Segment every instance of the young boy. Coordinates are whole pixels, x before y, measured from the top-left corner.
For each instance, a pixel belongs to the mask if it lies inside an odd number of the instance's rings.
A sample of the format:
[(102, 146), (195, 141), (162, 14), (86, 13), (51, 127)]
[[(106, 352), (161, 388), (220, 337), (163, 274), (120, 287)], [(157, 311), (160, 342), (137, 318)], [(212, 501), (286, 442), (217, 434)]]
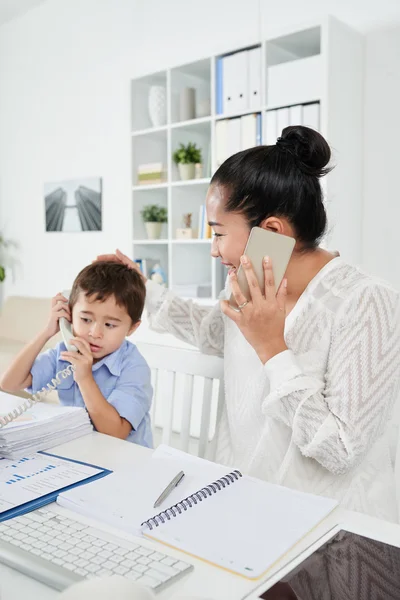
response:
[[(61, 404), (65, 406), (85, 406), (97, 431), (146, 446), (152, 447), (152, 437), (149, 412), (152, 396), (149, 367), (135, 346), (124, 338), (137, 330), (143, 310), (146, 292), (142, 277), (136, 272), (121, 264), (109, 262), (95, 262), (82, 270), (75, 280), (68, 301), (61, 293), (53, 298), (49, 321), (41, 333), (21, 351), (3, 376), (0, 385), (2, 389), (12, 392), (26, 388), (28, 392), (35, 393), (47, 385), (56, 375), (71, 363), (75, 366), (74, 374), (62, 380), (57, 389)], [(59, 331), (59, 320), (62, 316), (71, 321), (75, 337), (70, 340), (79, 352), (68, 352), (62, 341), (55, 348), (39, 354), (44, 345)]]

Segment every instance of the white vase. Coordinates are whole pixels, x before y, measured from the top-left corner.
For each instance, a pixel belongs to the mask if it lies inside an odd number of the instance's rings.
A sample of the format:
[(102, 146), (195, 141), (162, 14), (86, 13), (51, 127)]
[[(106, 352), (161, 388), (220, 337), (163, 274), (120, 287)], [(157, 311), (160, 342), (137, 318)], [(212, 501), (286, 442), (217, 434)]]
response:
[(196, 101), (195, 97), (196, 89), (188, 87), (183, 89), (180, 93), (180, 120), (183, 121), (191, 120), (195, 118), (195, 111)]
[(187, 164), (179, 163), (178, 168), (181, 180), (190, 180), (195, 178), (195, 165), (196, 164), (192, 163)]
[(148, 103), (148, 107), (150, 119), (154, 127), (158, 127), (162, 126), (166, 124), (166, 88), (162, 86), (155, 85), (150, 87), (149, 94)]
[(146, 222), (145, 225), (148, 238), (149, 239), (159, 239), (161, 234), (162, 224), (161, 222)]

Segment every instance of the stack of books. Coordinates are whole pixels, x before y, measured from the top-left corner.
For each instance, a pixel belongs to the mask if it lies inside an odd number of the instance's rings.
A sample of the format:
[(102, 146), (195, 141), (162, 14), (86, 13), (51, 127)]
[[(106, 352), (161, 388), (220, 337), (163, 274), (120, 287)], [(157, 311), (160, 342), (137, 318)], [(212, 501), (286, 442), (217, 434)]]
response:
[(139, 258), (134, 259), (134, 260), (138, 265), (141, 271), (146, 278), (150, 278), (152, 274), (154, 268), (157, 264), (161, 264), (159, 259)]
[[(86, 408), (72, 407), (63, 407), (43, 402), (36, 404), (15, 418), (0, 429), (0, 458), (13, 459), (62, 444), (92, 432), (93, 430)], [(0, 391), (0, 420), (17, 409), (24, 404), (24, 400), (20, 398)]]
[(165, 170), (162, 163), (151, 163), (149, 164), (143, 164), (138, 166), (138, 175), (137, 173), (138, 180), (138, 184), (141, 185), (157, 184), (165, 182)]
[(206, 205), (200, 205), (199, 210), (199, 222), (198, 235), (198, 239), (208, 239), (212, 238), (212, 230), (210, 226), (207, 221), (206, 209)]

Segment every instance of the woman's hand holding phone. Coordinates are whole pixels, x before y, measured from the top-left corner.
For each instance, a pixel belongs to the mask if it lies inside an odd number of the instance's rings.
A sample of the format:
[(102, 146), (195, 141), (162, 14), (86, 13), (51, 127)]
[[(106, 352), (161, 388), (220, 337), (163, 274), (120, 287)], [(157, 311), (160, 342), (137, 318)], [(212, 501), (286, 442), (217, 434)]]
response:
[(279, 353), (288, 350), (284, 338), (284, 331), (286, 311), (287, 280), (283, 279), (277, 293), (276, 292), (271, 258), (267, 257), (263, 259), (264, 279), (264, 291), (260, 289), (258, 280), (250, 260), (244, 255), (241, 259), (241, 265), (246, 276), (250, 293), (250, 300), (248, 300), (239, 287), (236, 271), (230, 271), (230, 283), (232, 292), (237, 308), (232, 307), (228, 301), (221, 301), (221, 309), (223, 313), (236, 323), (246, 339), (256, 352), (263, 364)]

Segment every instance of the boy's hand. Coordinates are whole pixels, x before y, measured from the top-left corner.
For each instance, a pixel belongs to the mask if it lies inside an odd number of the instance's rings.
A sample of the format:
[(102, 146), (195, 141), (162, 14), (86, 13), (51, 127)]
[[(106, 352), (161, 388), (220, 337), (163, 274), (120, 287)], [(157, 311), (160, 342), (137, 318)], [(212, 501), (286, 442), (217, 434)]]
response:
[(51, 311), (50, 315), (45, 331), (46, 335), (49, 339), (58, 333), (60, 329), (59, 324), (59, 319), (63, 317), (67, 319), (71, 323), (71, 315), (67, 298), (65, 298), (60, 292), (54, 297), (52, 298), (51, 307)]
[(88, 379), (93, 377), (92, 373), (93, 357), (90, 349), (90, 345), (84, 340), (81, 338), (72, 338), (71, 343), (77, 348), (78, 352), (71, 352), (65, 351), (60, 354), (61, 359), (69, 362), (75, 366), (74, 377), (75, 381), (79, 384)]

